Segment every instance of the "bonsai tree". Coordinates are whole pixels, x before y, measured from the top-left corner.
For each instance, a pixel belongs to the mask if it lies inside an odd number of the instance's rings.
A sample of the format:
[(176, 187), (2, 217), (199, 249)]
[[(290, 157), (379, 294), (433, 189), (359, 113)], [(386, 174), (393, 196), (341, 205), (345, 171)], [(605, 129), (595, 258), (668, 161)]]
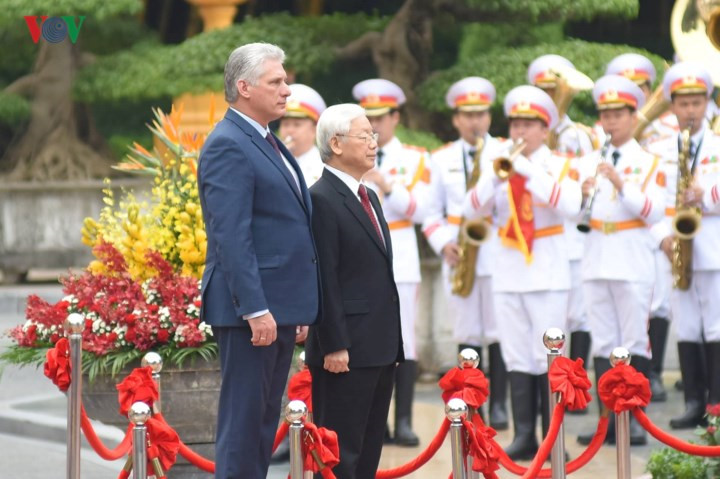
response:
[[(142, 0), (116, 0), (109, 2), (98, 0), (39, 0), (29, 3), (16, 0), (0, 0), (0, 25), (13, 39), (13, 48), (35, 56), (31, 69), (5, 87), (0, 94), (0, 121), (6, 124), (16, 124), (25, 121), (24, 127), (16, 131), (16, 136), (5, 153), (2, 163), (10, 180), (46, 180), (102, 176), (108, 172), (110, 164), (106, 156), (98, 153), (103, 141), (94, 128), (89, 109), (85, 104), (75, 101), (72, 95), (72, 85), (77, 72), (94, 59), (89, 51), (83, 50), (81, 46), (95, 44), (84, 40), (94, 32), (117, 33), (126, 23), (108, 20), (119, 16), (137, 13), (142, 7)], [(71, 25), (65, 24), (66, 37), (56, 44), (43, 38), (43, 16), (49, 17), (54, 31), (61, 36), (63, 32), (62, 15), (70, 16)], [(122, 43), (122, 37), (116, 37), (115, 42)], [(25, 16), (32, 17), (26, 23)], [(11, 53), (10, 58), (18, 55)]]

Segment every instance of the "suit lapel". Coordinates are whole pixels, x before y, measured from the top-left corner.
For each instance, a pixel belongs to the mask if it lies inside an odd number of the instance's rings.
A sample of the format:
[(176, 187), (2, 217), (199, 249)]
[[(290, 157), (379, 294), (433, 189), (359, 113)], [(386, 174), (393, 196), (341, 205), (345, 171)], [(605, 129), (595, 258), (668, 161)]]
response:
[[(225, 117), (241, 128), (246, 134), (250, 136), (251, 140), (279, 171), (286, 181), (303, 208), (308, 211), (306, 204), (309, 204), (309, 198), (305, 200), (298, 189), (298, 186), (284, 162), (278, 155), (266, 139), (251, 125), (236, 113), (229, 109)], [(301, 187), (304, 183), (296, 161), (292, 155), (275, 136), (282, 153), (298, 174)]]
[(362, 206), (359, 199), (355, 195), (347, 186), (344, 182), (328, 170), (323, 170), (323, 177), (331, 183), (334, 187), (344, 198), (344, 204), (356, 218), (374, 243), (380, 249), (383, 254), (387, 255), (386, 249), (378, 235), (368, 215)]
[(392, 250), (390, 230), (384, 216), (383, 211), (376, 193), (372, 189), (368, 188), (368, 194), (370, 202), (376, 213), (378, 220), (385, 242), (385, 251), (388, 257), (389, 262), (392, 264)]

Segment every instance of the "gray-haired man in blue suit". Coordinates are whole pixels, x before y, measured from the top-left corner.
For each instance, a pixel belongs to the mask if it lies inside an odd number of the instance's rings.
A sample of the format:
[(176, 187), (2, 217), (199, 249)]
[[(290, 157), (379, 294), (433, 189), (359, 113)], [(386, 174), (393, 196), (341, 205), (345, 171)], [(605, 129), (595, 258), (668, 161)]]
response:
[(311, 228), (311, 200), (300, 169), (292, 155), (268, 129), (268, 123), (284, 115), (286, 99), (290, 94), (283, 65), (284, 52), (273, 44), (255, 43), (242, 46), (231, 53), (225, 68), (225, 96), (230, 108), (208, 137), (200, 155), (198, 178), (200, 197), (208, 238), (206, 265), (202, 282), (203, 320), (211, 325), (219, 346), (222, 380), (219, 407), (216, 452), (216, 479), (262, 479), (266, 478), (280, 407), (280, 402), (290, 365), (294, 344), (305, 339), (307, 326), (314, 323), (319, 313), (319, 283), (317, 255)]

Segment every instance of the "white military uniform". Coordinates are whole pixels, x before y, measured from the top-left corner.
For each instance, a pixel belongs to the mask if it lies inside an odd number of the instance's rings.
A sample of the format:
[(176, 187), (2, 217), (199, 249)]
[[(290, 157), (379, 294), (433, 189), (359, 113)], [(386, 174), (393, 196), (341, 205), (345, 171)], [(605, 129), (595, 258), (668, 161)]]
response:
[[(703, 338), (707, 341), (720, 341), (720, 194), (720, 138), (712, 133), (704, 123), (704, 127), (691, 138), (693, 145), (700, 145), (694, 157), (689, 160), (695, 163), (694, 178), (704, 190), (701, 227), (693, 240), (693, 276), (689, 291), (671, 290), (671, 306), (677, 326), (676, 330), (678, 341), (701, 342)], [(653, 227), (653, 234), (658, 245), (665, 237), (672, 235), (672, 219), (675, 214), (679, 134), (651, 143), (650, 151), (662, 157), (664, 169), (667, 175), (666, 208), (667, 214), (663, 220)]]
[[(431, 208), (423, 224), (423, 231), (434, 251), (442, 257), (442, 248), (449, 243), (457, 241), (462, 217), (463, 204), (466, 193), (466, 182), (473, 169), (473, 160), (471, 152), (476, 146), (459, 139), (433, 152), (431, 160), (433, 167)], [(493, 268), (498, 239), (497, 228), (490, 215), (488, 223), (490, 227), (487, 240), (479, 248), (477, 260), (474, 266), (476, 277), (470, 294), (465, 298), (451, 293), (451, 279), (453, 270), (444, 260), (442, 265), (443, 281), (450, 308), (455, 319), (454, 328), (454, 340), (460, 344), (487, 345), (500, 341), (493, 306), (491, 273)], [(493, 159), (499, 156), (504, 149), (501, 141), (486, 134), (480, 160), (481, 176), (491, 174)]]
[(324, 165), (321, 159), (318, 147), (314, 146), (311, 149), (295, 158), (299, 165), (308, 188), (314, 184), (321, 176), (324, 168)]
[[(612, 162), (623, 183), (622, 192), (618, 192), (607, 177), (598, 175), (590, 225), (591, 229), (587, 236), (582, 272), (593, 343), (593, 356), (607, 358), (615, 346), (624, 346), (635, 356), (650, 357), (647, 323), (655, 277), (655, 244), (647, 226), (659, 220), (664, 215), (664, 177), (659, 169), (660, 159), (643, 149), (634, 138), (619, 146), (609, 145), (605, 158), (600, 158), (600, 152), (592, 153), (590, 161), (586, 161), (581, 170), (581, 179), (594, 176), (600, 162)], [(639, 108), (644, 102), (644, 94), (637, 85), (627, 78), (608, 74), (597, 81), (593, 95), (599, 110), (613, 108)]]
[(374, 184), (368, 185), (376, 190), (382, 201), (383, 213), (389, 227), (393, 249), (393, 268), (399, 296), (403, 340), (406, 359), (417, 360), (415, 334), (415, 319), (417, 315), (418, 292), (421, 280), (420, 263), (417, 239), (414, 224), (421, 224), (428, 210), (431, 172), (428, 153), (424, 149), (403, 144), (395, 137), (377, 151), (381, 152), (378, 168), (392, 186), (392, 193), (388, 196), (384, 197)]
[[(531, 193), (535, 230), (531, 262), (527, 263), (525, 255), (517, 249), (501, 244), (496, 248), (493, 287), (496, 316), (504, 319), (500, 330), (503, 357), (508, 370), (537, 375), (547, 373), (547, 352), (540, 339), (549, 327), (564, 326), (567, 309), (570, 273), (566, 238), (563, 233), (565, 219), (577, 214), (580, 206), (580, 191), (578, 183), (568, 177), (569, 159), (554, 154), (544, 144), (526, 160), (527, 165), (522, 174), (527, 177), (526, 189)], [(499, 227), (504, 227), (512, 215), (508, 197), (509, 183), (500, 181), (493, 171), (482, 176), (477, 186), (466, 196), (463, 212), (467, 218), (488, 216), (495, 208)], [(524, 157), (518, 157), (514, 163), (518, 166)]]

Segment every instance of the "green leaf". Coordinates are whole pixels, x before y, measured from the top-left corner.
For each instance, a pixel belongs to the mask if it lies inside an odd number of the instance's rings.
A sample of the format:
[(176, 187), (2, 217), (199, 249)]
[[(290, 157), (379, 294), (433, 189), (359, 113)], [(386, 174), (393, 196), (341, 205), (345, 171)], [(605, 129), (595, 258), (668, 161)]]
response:
[(13, 127), (17, 127), (29, 118), (31, 109), (30, 102), (21, 96), (0, 91), (0, 123)]

